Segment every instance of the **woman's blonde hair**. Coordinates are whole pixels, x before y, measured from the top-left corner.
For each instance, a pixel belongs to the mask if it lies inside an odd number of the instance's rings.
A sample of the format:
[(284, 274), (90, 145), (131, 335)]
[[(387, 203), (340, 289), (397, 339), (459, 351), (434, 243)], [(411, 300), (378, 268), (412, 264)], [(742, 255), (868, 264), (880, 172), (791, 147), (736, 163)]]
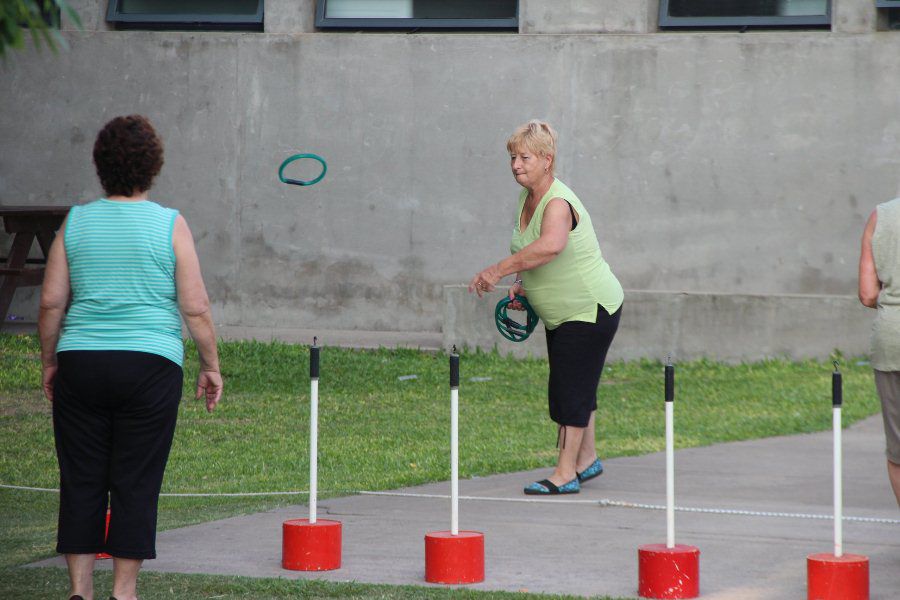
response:
[(537, 119), (533, 119), (518, 127), (509, 138), (507, 142), (507, 149), (510, 153), (523, 148), (533, 153), (543, 156), (551, 155), (554, 159), (550, 166), (555, 166), (555, 158), (557, 151), (557, 133), (549, 123)]

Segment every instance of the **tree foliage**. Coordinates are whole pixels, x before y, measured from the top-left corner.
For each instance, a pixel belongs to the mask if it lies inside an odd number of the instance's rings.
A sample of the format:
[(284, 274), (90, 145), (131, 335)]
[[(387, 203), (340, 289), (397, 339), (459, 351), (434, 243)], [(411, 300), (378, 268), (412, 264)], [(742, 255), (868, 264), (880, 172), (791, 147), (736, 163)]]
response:
[(36, 48), (40, 48), (43, 41), (54, 52), (58, 47), (67, 48), (65, 40), (62, 36), (59, 27), (60, 16), (64, 11), (77, 27), (81, 28), (81, 22), (77, 14), (65, 0), (0, 0), (0, 56), (5, 56), (7, 48), (21, 48), (25, 45), (26, 29), (29, 33)]

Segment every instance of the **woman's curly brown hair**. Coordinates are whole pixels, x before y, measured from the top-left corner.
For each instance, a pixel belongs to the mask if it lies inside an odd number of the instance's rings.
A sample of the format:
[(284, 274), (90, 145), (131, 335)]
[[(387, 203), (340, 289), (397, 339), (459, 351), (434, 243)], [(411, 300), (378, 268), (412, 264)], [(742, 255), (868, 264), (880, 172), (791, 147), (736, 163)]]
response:
[(130, 197), (150, 189), (163, 164), (163, 144), (148, 119), (140, 115), (119, 116), (108, 122), (98, 134), (93, 149), (93, 158), (98, 176), (107, 196), (114, 196), (118, 195)]

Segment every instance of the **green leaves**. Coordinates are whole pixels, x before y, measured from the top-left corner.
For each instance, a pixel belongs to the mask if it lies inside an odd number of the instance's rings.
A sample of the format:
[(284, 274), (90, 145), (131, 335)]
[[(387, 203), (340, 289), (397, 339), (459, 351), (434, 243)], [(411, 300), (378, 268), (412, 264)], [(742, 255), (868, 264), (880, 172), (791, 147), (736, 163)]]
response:
[(68, 49), (67, 43), (60, 31), (60, 14), (65, 13), (77, 28), (82, 29), (81, 21), (76, 11), (64, 0), (0, 0), (0, 56), (5, 57), (7, 47), (19, 49), (23, 48), (25, 38), (24, 31), (28, 30), (34, 46), (40, 50), (42, 42), (54, 52), (59, 48)]

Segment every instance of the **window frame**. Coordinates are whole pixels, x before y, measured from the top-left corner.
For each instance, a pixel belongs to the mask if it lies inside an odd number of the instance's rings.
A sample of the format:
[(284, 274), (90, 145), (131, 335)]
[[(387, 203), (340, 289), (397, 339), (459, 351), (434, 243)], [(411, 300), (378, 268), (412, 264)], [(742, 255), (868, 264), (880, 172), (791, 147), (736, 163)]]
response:
[(344, 18), (326, 17), (327, 0), (318, 0), (316, 9), (315, 26), (321, 29), (381, 29), (404, 30), (427, 29), (496, 29), (519, 30), (520, 0), (516, 0), (515, 16), (504, 18), (400, 18)]
[(166, 13), (146, 13), (134, 14), (122, 13), (120, 7), (122, 0), (109, 0), (106, 21), (113, 24), (119, 29), (153, 29), (202, 30), (263, 31), (264, 25), (264, 0), (257, 0), (257, 10), (254, 15), (191, 13), (180, 14)]
[(695, 28), (735, 28), (752, 27), (769, 28), (784, 27), (823, 28), (832, 26), (832, 0), (827, 0), (825, 15), (763, 16), (721, 17), (672, 17), (668, 15), (670, 0), (660, 0), (659, 25), (660, 29)]

